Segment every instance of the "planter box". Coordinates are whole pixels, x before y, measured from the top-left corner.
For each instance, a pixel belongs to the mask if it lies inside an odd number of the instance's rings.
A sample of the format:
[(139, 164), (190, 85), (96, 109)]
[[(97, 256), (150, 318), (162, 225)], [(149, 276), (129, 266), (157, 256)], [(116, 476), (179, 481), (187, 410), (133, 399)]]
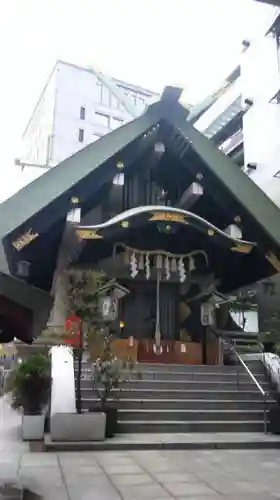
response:
[(105, 413), (86, 413), (82, 414), (68, 413), (58, 413), (51, 416), (50, 433), (52, 441), (66, 441), (70, 442), (77, 441), (102, 441), (105, 439), (106, 417)]
[(36, 415), (24, 415), (23, 413), (22, 420), (22, 439), (31, 441), (32, 440), (43, 440), (44, 436), (45, 416), (44, 414)]
[(280, 433), (280, 407), (276, 406), (275, 407), (269, 410), (268, 418), (269, 422), (269, 432), (273, 434), (279, 435)]

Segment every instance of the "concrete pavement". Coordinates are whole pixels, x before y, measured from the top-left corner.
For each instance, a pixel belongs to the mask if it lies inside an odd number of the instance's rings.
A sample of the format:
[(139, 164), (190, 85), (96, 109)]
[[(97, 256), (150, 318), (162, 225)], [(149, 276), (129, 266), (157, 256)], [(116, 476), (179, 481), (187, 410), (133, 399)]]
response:
[[(0, 453), (0, 483), (9, 482), (27, 487), (24, 497), (25, 500), (134, 500), (154, 499), (161, 500), (181, 499), (212, 500), (272, 500), (280, 497), (280, 450), (227, 451), (223, 450), (195, 451), (174, 451), (160, 450), (156, 451), (90, 452), (30, 453), (27, 445), (19, 440), (20, 416), (11, 410), (5, 400), (1, 400)], [(16, 496), (5, 497), (0, 486), (0, 499), (18, 500)]]

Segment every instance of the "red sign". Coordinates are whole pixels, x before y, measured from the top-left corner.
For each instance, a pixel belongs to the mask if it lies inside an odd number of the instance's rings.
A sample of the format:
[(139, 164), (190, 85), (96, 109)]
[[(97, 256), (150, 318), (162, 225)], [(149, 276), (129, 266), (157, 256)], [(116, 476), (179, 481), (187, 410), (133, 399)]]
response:
[(65, 339), (65, 343), (74, 347), (79, 347), (80, 343), (80, 319), (78, 316), (74, 315), (70, 315), (66, 318), (65, 323), (65, 327), (67, 332), (68, 331), (70, 335)]

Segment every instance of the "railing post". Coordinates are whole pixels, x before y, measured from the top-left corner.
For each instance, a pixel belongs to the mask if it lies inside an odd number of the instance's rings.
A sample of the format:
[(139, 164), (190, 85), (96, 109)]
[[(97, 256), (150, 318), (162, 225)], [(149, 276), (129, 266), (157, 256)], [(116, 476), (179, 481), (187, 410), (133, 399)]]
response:
[(267, 393), (265, 393), (264, 396), (264, 433), (267, 434), (268, 432), (268, 427), (267, 410)]

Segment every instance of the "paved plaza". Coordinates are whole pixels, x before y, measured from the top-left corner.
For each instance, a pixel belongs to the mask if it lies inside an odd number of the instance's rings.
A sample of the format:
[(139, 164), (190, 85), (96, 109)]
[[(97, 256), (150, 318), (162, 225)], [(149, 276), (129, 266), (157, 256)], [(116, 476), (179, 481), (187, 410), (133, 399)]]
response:
[[(19, 437), (20, 417), (9, 409), (8, 405), (2, 400), (1, 405), (0, 454), (0, 483), (22, 484), (26, 489), (24, 500), (110, 500), (178, 499), (215, 500), (221, 499), (235, 500), (264, 500), (280, 498), (280, 450), (238, 451), (213, 450), (209, 451), (172, 451), (88, 452), (30, 453), (26, 444), (21, 443)], [(0, 500), (7, 498), (0, 491)], [(23, 497), (9, 496), (9, 500)]]

